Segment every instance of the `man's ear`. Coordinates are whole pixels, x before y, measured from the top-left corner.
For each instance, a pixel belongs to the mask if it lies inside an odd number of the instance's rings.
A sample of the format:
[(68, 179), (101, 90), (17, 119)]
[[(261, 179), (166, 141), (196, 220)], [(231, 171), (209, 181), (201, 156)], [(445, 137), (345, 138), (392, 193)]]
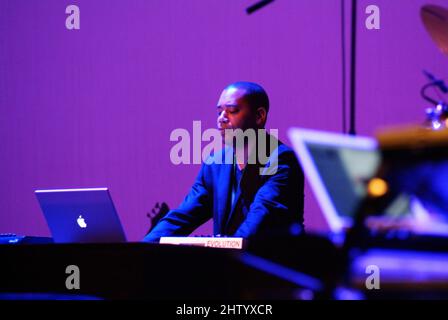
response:
[(266, 122), (267, 117), (267, 113), (265, 108), (263, 107), (259, 107), (256, 112), (256, 123), (259, 128), (263, 128)]

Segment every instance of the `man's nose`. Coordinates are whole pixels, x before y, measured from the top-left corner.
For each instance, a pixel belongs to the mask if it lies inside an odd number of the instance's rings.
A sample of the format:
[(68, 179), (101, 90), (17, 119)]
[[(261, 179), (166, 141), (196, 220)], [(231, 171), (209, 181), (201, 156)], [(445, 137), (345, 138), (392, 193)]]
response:
[(228, 122), (228, 118), (226, 116), (224, 111), (222, 111), (219, 115), (217, 121), (218, 119), (218, 123), (226, 123)]

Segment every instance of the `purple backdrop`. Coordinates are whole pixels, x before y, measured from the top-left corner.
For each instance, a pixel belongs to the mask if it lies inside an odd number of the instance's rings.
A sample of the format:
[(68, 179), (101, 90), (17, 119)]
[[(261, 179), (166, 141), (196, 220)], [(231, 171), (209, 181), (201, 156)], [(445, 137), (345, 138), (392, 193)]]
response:
[[(176, 128), (192, 128), (192, 120), (203, 120), (203, 128), (215, 125), (215, 106), (222, 87), (236, 80), (247, 80), (261, 83), (269, 93), (272, 105), (267, 127), (279, 129), (281, 138), (286, 142), (286, 128), (298, 126), (336, 131), (342, 130), (340, 0), (278, 0), (251, 16), (245, 15), (245, 8), (257, 0), (173, 0), (121, 1), (0, 0), (0, 209), (0, 231), (31, 235), (50, 235), (33, 192), (37, 188), (51, 188), (109, 186), (129, 240), (140, 240), (150, 224), (146, 214), (157, 201), (165, 201), (174, 207), (182, 200), (197, 173), (198, 165), (172, 165), (168, 156), (173, 143), (169, 141), (170, 132)], [(423, 120), (425, 104), (419, 96), (419, 89), (426, 82), (420, 70), (427, 68), (441, 77), (447, 77), (448, 61), (435, 47), (420, 22), (419, 10), (426, 0), (375, 0), (359, 1), (358, 50), (357, 115), (358, 133), (370, 135), (380, 126), (402, 123), (419, 123)], [(306, 224), (309, 230), (326, 230), (326, 224), (308, 187), (306, 194)], [(363, 24), (367, 16), (364, 11), (368, 4), (376, 4), (381, 10), (381, 30), (367, 30)], [(65, 9), (71, 3), (80, 7), (81, 30), (67, 30)], [(201, 227), (198, 233), (209, 234), (211, 223)], [(349, 42), (349, 0), (347, 4), (347, 46)], [(446, 0), (431, 0), (433, 4), (447, 5)]]

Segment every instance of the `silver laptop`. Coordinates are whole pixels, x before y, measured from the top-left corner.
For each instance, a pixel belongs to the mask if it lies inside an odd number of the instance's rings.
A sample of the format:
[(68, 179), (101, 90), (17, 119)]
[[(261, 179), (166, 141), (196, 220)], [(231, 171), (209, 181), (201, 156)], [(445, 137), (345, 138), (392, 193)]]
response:
[(126, 242), (126, 237), (119, 218), (108, 189), (106, 188), (87, 188), (85, 189), (68, 189), (36, 190), (35, 193), (50, 230), (55, 243), (86, 243), (109, 242)]

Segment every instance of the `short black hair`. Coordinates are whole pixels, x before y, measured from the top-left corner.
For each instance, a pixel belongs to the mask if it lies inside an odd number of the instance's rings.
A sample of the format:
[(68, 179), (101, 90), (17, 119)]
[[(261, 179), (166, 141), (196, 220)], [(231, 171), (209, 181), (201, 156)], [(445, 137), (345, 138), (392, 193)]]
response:
[(254, 112), (260, 107), (265, 108), (267, 114), (269, 110), (269, 99), (267, 94), (263, 87), (256, 83), (244, 81), (238, 81), (228, 85), (226, 89), (232, 88), (244, 89), (246, 92), (244, 96), (247, 102), (251, 107)]

